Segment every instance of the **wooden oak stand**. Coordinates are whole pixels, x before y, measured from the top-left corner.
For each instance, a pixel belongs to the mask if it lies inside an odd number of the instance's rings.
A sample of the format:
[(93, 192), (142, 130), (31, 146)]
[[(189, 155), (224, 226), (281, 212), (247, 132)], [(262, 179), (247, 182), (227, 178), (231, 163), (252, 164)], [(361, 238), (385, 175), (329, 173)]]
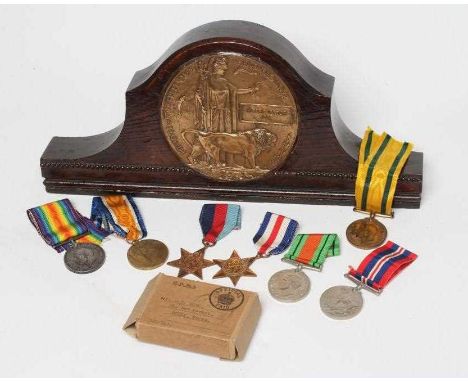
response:
[[(126, 193), (148, 197), (282, 202), (294, 203), (354, 205), (354, 185), (357, 168), (357, 157), (360, 140), (342, 122), (332, 103), (334, 78), (317, 69), (286, 39), (270, 29), (253, 23), (241, 21), (219, 21), (197, 27), (181, 37), (151, 66), (135, 74), (126, 93), (126, 115), (124, 123), (109, 132), (89, 137), (53, 137), (42, 156), (40, 162), (46, 190), (54, 193), (91, 194)], [(170, 146), (161, 126), (161, 107), (165, 91), (172, 78), (181, 66), (196, 57), (216, 53), (233, 53), (255, 58), (270, 66), (288, 86), (297, 106), (297, 137), (289, 155), (281, 165), (260, 178), (249, 181), (220, 181), (204, 176), (182, 161)], [(421, 201), (423, 153), (412, 152), (399, 180), (394, 201), (394, 207), (418, 208)]]

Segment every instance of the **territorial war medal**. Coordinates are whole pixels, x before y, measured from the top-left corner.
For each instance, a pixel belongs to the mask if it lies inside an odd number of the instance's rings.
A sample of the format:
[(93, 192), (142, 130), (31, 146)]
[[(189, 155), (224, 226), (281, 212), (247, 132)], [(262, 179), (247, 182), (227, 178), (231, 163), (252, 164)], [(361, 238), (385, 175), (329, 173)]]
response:
[(327, 257), (336, 256), (340, 254), (339, 240), (337, 234), (298, 234), (294, 239), (288, 252), (283, 258), (282, 261), (296, 266), (296, 269), (292, 269), (282, 270), (272, 275), (268, 283), (268, 289), (273, 298), (282, 302), (296, 302), (301, 300), (307, 296), (310, 290), (310, 280), (302, 269), (309, 269), (320, 272)]
[(92, 204), (91, 219), (99, 226), (103, 226), (131, 244), (127, 252), (127, 258), (129, 263), (134, 267), (141, 270), (149, 270), (154, 269), (162, 265), (166, 262), (168, 255), (168, 249), (166, 245), (160, 241), (152, 239), (145, 239), (147, 232), (143, 218), (133, 198), (128, 195), (107, 195), (109, 196), (94, 197)]
[(218, 203), (216, 204), (204, 204), (201, 211), (199, 219), (200, 225), (203, 235), (202, 243), (203, 247), (195, 252), (191, 252), (181, 248), (181, 258), (166, 263), (179, 269), (178, 277), (184, 277), (191, 274), (203, 280), (203, 269), (215, 265), (215, 262), (205, 259), (205, 251), (209, 248), (214, 246), (220, 240), (225, 237), (234, 230), (239, 230), (241, 227), (241, 211), (239, 205), (233, 204)]
[(353, 222), (347, 227), (346, 236), (349, 242), (356, 247), (362, 249), (372, 249), (381, 245), (385, 240), (387, 236), (387, 230), (385, 226), (375, 218), (375, 213), (371, 213), (369, 217), (357, 220)]
[(392, 205), (399, 176), (412, 150), (413, 144), (406, 142), (399, 142), (386, 133), (379, 135), (368, 127), (360, 145), (358, 169), (355, 187), (356, 211), (371, 214), (366, 218), (357, 220), (349, 225), (346, 231), (346, 237), (351, 244), (360, 249), (370, 249), (375, 248), (383, 244), (387, 236), (387, 231), (384, 225), (376, 220), (375, 216), (393, 217)]
[(91, 273), (99, 269), (105, 263), (105, 253), (100, 244), (104, 238), (111, 233), (97, 226), (89, 219), (83, 216), (76, 210), (68, 199), (63, 199), (30, 209), (27, 212), (28, 217), (39, 234), (47, 244), (51, 246), (59, 253), (65, 251), (64, 259), (64, 263), (67, 269), (78, 274), (84, 274)]
[(335, 286), (328, 289), (321, 295), (320, 302), (320, 306), (323, 313), (332, 319), (341, 320), (351, 319), (361, 312), (363, 305), (363, 301), (361, 290), (366, 290), (378, 295), (380, 295), (388, 283), (417, 258), (417, 255), (390, 241), (384, 245), (376, 249), (366, 256), (357, 269), (351, 267), (345, 277), (355, 283), (356, 287), (346, 286)]
[(257, 248), (257, 255), (253, 257), (241, 258), (235, 250), (228, 260), (217, 259), (213, 260), (221, 268), (212, 278), (217, 278), (228, 277), (235, 286), (242, 276), (256, 277), (256, 274), (249, 268), (255, 261), (262, 258), (266, 258), (272, 255), (277, 255), (285, 251), (290, 245), (298, 227), (298, 222), (285, 216), (267, 212), (264, 217), (262, 222), (257, 232), (253, 238), (253, 241)]

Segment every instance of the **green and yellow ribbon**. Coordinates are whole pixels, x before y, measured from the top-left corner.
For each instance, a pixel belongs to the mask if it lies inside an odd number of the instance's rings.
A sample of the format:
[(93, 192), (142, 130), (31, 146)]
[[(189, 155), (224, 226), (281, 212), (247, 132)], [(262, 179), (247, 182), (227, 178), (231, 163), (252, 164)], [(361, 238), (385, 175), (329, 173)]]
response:
[(393, 138), (385, 132), (381, 135), (377, 134), (370, 128), (368, 128), (361, 143), (359, 155), (359, 160), (357, 176), (355, 187), (356, 209), (372, 213), (386, 215), (392, 215), (392, 205), (396, 187), (399, 176), (412, 150), (413, 144), (406, 142), (401, 142)]

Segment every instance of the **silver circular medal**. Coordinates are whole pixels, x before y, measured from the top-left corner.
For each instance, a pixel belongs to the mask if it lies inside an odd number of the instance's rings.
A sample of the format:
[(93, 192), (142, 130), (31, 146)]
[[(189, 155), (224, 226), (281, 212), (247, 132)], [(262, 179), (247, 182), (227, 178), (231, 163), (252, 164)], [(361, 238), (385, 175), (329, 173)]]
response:
[(363, 304), (363, 300), (361, 292), (354, 287), (346, 286), (335, 286), (326, 290), (320, 297), (320, 307), (324, 314), (333, 319), (340, 320), (344, 320), (353, 318), (361, 311)]
[(303, 272), (295, 269), (289, 269), (277, 272), (270, 277), (268, 284), (268, 289), (273, 298), (282, 302), (296, 302), (301, 300), (307, 296), (310, 290), (310, 280)]
[(64, 261), (66, 268), (72, 272), (79, 274), (84, 274), (91, 273), (99, 269), (104, 264), (105, 258), (105, 252), (100, 246), (90, 243), (79, 243), (65, 252)]

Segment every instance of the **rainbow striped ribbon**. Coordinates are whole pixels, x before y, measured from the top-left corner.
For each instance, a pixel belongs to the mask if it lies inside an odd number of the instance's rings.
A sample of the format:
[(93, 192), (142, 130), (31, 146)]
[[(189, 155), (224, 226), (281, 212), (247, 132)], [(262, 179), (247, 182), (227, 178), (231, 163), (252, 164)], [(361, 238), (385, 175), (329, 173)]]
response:
[(386, 244), (376, 249), (366, 256), (357, 269), (351, 267), (347, 275), (350, 278), (371, 288), (379, 293), (384, 289), (386, 285), (404, 269), (412, 263), (417, 257), (417, 255), (389, 240)]
[(293, 261), (298, 263), (305, 264), (317, 269), (321, 269), (327, 257), (338, 256), (340, 253), (339, 239), (337, 234), (297, 234), (288, 252), (283, 259)]
[(240, 206), (235, 204), (225, 204), (220, 203), (216, 204), (204, 204), (201, 211), (199, 221), (204, 236), (203, 241), (204, 245), (212, 246), (216, 244), (216, 242), (228, 235), (231, 231), (240, 229), (241, 225), (241, 217)]
[(27, 210), (27, 214), (29, 219), (39, 234), (47, 244), (53, 247), (57, 252), (61, 252), (70, 248), (76, 243), (91, 243), (99, 245), (105, 237), (111, 233), (96, 226), (91, 220), (81, 215), (72, 205), (68, 198), (61, 200), (49, 203), (33, 208)]
[(263, 257), (280, 254), (286, 250), (291, 243), (298, 226), (298, 221), (285, 217), (285, 216), (267, 212), (265, 215), (258, 231), (253, 238), (253, 241), (258, 248), (257, 256)]
[(135, 202), (131, 196), (125, 195), (108, 195), (110, 196), (93, 197), (91, 212), (91, 218), (99, 228), (103, 226), (106, 229), (131, 242), (139, 240), (147, 236), (147, 231), (141, 214)]
[(375, 133), (372, 129), (368, 128), (366, 131), (360, 147), (357, 177), (355, 185), (355, 189), (356, 207), (358, 210), (385, 215), (391, 215), (393, 200), (399, 175), (410, 154), (413, 147), (411, 143), (398, 141), (386, 133), (379, 135)]

